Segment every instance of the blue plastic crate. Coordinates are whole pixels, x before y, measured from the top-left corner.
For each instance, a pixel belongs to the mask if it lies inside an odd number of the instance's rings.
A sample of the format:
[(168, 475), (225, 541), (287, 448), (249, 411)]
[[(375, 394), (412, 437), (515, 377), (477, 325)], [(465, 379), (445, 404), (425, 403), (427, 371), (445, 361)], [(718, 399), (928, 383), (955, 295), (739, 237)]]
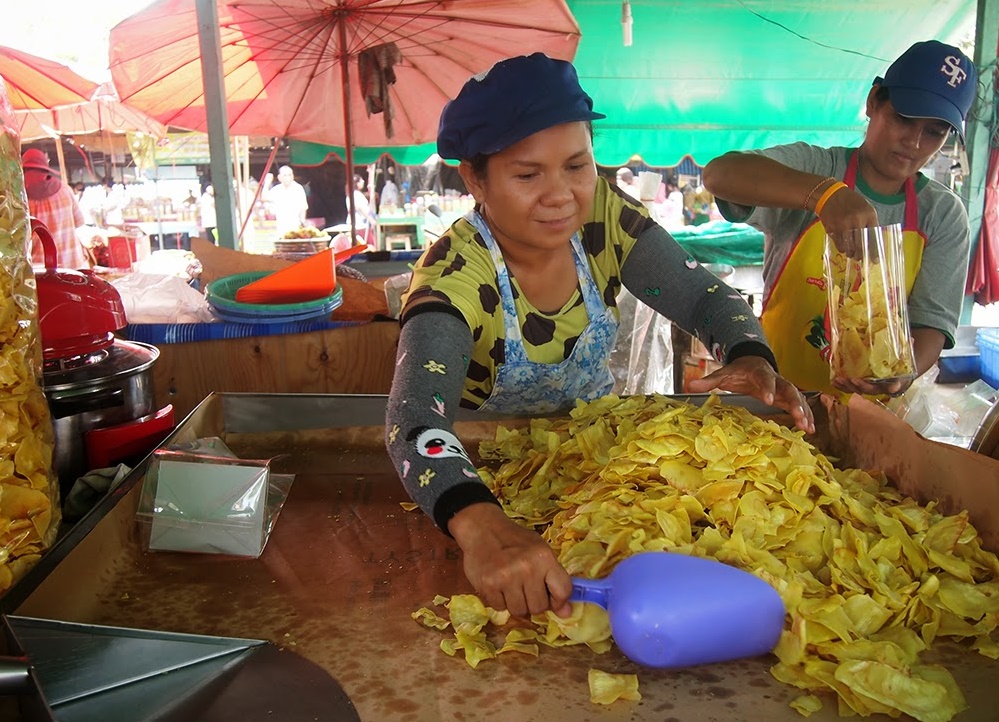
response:
[(995, 389), (999, 389), (999, 328), (982, 328), (977, 331), (977, 343), (980, 353), (981, 378)]

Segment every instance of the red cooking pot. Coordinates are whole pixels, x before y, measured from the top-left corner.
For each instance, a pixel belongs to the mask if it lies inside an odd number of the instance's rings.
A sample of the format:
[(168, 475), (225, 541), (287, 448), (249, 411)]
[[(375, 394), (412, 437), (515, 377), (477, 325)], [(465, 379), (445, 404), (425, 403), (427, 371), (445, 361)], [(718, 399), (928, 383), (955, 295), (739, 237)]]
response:
[(32, 217), (30, 226), (41, 242), (44, 254), (45, 269), (35, 273), (38, 295), (40, 332), (43, 344), (43, 357), (47, 361), (77, 357), (109, 347), (114, 342), (114, 332), (126, 327), (126, 317), (120, 294), (111, 284), (97, 277), (90, 270), (80, 271), (57, 268), (57, 250), (51, 234), (45, 225)]

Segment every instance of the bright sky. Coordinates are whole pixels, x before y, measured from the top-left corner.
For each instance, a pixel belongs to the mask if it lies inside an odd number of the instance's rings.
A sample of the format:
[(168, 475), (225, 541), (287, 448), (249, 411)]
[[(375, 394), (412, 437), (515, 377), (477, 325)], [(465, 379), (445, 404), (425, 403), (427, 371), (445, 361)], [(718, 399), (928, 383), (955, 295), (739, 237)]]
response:
[(111, 28), (125, 18), (152, 4), (153, 0), (4, 0), (2, 13), (3, 21), (0, 25), (0, 44), (66, 64), (81, 75), (96, 82), (110, 80), (108, 65), (108, 36)]

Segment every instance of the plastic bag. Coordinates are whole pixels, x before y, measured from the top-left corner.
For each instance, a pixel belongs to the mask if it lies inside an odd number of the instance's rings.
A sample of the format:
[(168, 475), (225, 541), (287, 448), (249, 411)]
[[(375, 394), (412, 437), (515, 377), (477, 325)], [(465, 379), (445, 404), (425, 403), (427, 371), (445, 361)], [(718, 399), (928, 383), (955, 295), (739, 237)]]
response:
[(225, 554), (244, 557), (259, 557), (265, 547), (292, 485), (294, 475), (270, 473), (270, 460), (247, 460), (237, 458), (218, 437), (213, 437), (155, 452), (145, 477), (136, 516), (141, 528), (144, 548), (150, 551), (175, 551)]
[(50, 414), (42, 385), (42, 349), (38, 321), (38, 305), (34, 277), (26, 251), (30, 236), (27, 199), (25, 194), (18, 133), (2, 79), (0, 79), (0, 497), (4, 503), (0, 507), (0, 595), (4, 594), (40, 557), (55, 539), (60, 519), (58, 480), (52, 468), (54, 439)]
[(657, 393), (668, 395), (674, 393), (672, 326), (670, 320), (655, 311), (637, 298), (623, 287), (617, 298), (617, 305), (620, 315), (620, 322), (616, 342), (610, 357), (610, 367), (615, 379), (614, 392), (619, 395), (633, 395)]
[(113, 284), (120, 294), (128, 323), (132, 324), (175, 323), (210, 323), (216, 320), (204, 295), (190, 286), (186, 281), (176, 276), (139, 273), (132, 273), (112, 280)]
[(901, 228), (900, 224), (852, 230), (854, 245), (859, 248), (858, 257), (851, 258), (840, 253), (830, 237), (826, 236), (824, 258), (825, 280), (828, 299), (827, 335), (830, 345), (830, 378), (862, 379), (871, 384), (884, 384), (915, 378), (915, 364), (909, 326)]

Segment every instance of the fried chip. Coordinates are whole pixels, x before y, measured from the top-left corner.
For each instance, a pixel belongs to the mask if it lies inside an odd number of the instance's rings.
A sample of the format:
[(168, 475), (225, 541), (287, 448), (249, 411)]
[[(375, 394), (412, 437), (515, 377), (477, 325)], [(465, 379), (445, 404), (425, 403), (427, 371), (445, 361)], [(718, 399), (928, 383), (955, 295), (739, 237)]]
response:
[(637, 675), (631, 674), (612, 674), (591, 667), (588, 671), (588, 682), (590, 694), (590, 701), (596, 704), (608, 705), (618, 700), (640, 701), (641, 697)]

